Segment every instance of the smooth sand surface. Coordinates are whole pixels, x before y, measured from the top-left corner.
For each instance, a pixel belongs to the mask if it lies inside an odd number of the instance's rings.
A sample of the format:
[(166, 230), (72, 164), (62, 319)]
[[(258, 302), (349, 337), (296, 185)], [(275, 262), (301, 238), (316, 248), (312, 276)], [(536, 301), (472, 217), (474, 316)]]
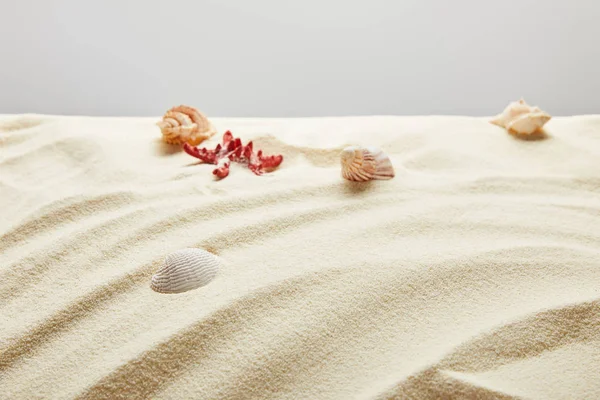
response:
[[(162, 144), (156, 118), (98, 118), (8, 115), (0, 116), (0, 399), (143, 399), (418, 399), (455, 398), (600, 399), (600, 116), (553, 118), (538, 140), (521, 140), (477, 117), (365, 117), (286, 119), (213, 119), (220, 133), (227, 129), (268, 152), (284, 154), (285, 160), (278, 171), (259, 177), (235, 164), (228, 179), (213, 181), (212, 169), (174, 147)], [(168, 253), (186, 247), (201, 247), (223, 257), (226, 266), (209, 286), (175, 296), (151, 291), (150, 279)], [(338, 153), (349, 144), (378, 145), (390, 155), (398, 173), (393, 180), (357, 184), (341, 180)], [(205, 143), (213, 148), (221, 135)]]

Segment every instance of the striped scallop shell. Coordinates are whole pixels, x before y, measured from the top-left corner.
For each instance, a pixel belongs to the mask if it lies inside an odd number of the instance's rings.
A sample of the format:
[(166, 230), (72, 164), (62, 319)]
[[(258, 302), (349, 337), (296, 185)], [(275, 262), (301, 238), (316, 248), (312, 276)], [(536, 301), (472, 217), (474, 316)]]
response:
[(161, 121), (157, 123), (161, 130), (164, 141), (170, 144), (181, 144), (185, 142), (194, 146), (209, 138), (214, 135), (216, 131), (211, 123), (204, 114), (195, 108), (189, 106), (181, 105), (172, 108), (165, 113)]
[(342, 177), (348, 180), (362, 182), (370, 180), (379, 180), (390, 179), (394, 177), (394, 169), (388, 156), (377, 147), (369, 147), (363, 148), (355, 146), (351, 146), (344, 149), (341, 154)]
[(212, 281), (218, 273), (221, 263), (220, 259), (211, 253), (201, 249), (193, 248), (187, 248), (171, 253), (166, 257), (163, 265), (152, 278), (151, 283), (151, 287), (154, 291), (162, 293), (179, 293), (199, 288), (206, 285)]

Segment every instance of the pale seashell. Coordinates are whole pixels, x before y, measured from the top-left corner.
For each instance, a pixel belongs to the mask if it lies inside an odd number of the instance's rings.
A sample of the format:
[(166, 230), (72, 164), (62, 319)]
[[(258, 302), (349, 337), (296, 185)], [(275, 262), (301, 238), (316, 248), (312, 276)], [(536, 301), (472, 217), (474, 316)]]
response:
[(348, 180), (362, 182), (370, 180), (377, 180), (390, 179), (394, 177), (394, 169), (390, 159), (383, 151), (376, 147), (368, 147), (364, 148), (355, 146), (351, 146), (344, 149), (341, 154), (342, 177)]
[(157, 124), (160, 128), (163, 135), (163, 140), (170, 144), (181, 144), (185, 142), (191, 145), (196, 146), (204, 140), (210, 138), (217, 132), (207, 117), (194, 107), (181, 105), (172, 108), (165, 113), (162, 119)]
[(502, 113), (493, 118), (490, 122), (493, 124), (503, 127), (509, 132), (524, 135), (530, 135), (542, 129), (542, 128), (552, 117), (537, 107), (531, 107), (522, 99), (520, 100), (509, 104)]
[(220, 269), (221, 263), (220, 259), (211, 253), (201, 249), (193, 248), (186, 248), (169, 254), (165, 259), (163, 265), (152, 278), (151, 283), (151, 287), (154, 291), (162, 293), (179, 293), (199, 288), (208, 284), (214, 279)]

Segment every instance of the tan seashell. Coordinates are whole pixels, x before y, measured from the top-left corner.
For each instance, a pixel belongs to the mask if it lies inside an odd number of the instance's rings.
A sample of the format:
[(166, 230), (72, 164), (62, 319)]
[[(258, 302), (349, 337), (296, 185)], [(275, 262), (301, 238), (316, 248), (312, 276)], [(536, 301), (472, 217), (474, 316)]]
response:
[(214, 279), (218, 272), (221, 265), (220, 259), (211, 253), (201, 249), (193, 248), (187, 248), (171, 253), (166, 257), (163, 265), (152, 278), (151, 283), (151, 288), (155, 291), (161, 293), (179, 293), (199, 288), (208, 284)]
[(355, 146), (351, 146), (344, 149), (341, 154), (342, 177), (348, 180), (362, 182), (370, 180), (379, 180), (390, 179), (394, 177), (394, 170), (391, 161), (387, 155), (377, 147), (369, 147), (363, 148)]
[(524, 135), (530, 135), (540, 130), (552, 117), (537, 107), (531, 107), (522, 99), (520, 100), (509, 104), (502, 113), (493, 118), (490, 122), (493, 124), (503, 127), (509, 132)]
[(207, 117), (194, 107), (181, 105), (172, 108), (165, 113), (162, 119), (157, 124), (160, 128), (163, 135), (163, 140), (170, 144), (181, 144), (185, 142), (194, 146), (211, 137), (217, 132)]

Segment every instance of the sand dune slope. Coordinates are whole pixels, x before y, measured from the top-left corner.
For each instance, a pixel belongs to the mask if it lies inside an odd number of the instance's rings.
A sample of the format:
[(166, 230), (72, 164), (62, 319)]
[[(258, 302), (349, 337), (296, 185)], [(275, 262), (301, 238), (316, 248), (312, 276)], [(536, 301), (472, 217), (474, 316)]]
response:
[[(210, 166), (198, 165), (195, 159), (161, 142), (155, 118), (92, 118), (33, 115), (0, 116), (0, 399), (144, 399), (435, 399), (589, 399), (600, 398), (600, 116), (554, 118), (537, 140), (521, 140), (480, 118), (452, 117), (370, 117), (283, 119), (214, 119), (220, 133), (227, 129), (271, 153), (282, 153), (286, 159), (278, 171), (259, 177), (234, 164), (229, 178), (214, 182)], [(177, 295), (157, 294), (150, 289), (150, 278), (169, 252), (185, 247), (201, 247), (221, 256), (226, 264), (209, 286)], [(397, 170), (394, 180), (356, 184), (340, 179), (338, 153), (349, 144), (379, 145), (389, 154)]]

